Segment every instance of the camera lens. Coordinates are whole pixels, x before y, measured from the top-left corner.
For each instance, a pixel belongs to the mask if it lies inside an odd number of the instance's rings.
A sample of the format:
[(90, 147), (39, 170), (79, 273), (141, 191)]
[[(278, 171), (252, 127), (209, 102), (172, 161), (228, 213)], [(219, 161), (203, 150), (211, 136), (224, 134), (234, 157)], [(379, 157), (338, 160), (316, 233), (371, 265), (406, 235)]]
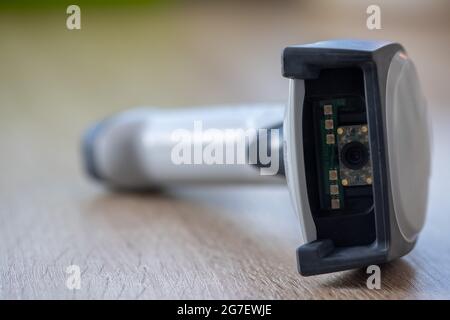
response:
[(342, 148), (341, 153), (341, 159), (346, 167), (350, 169), (356, 170), (360, 169), (366, 165), (369, 159), (367, 147), (360, 142), (354, 141), (347, 144)]

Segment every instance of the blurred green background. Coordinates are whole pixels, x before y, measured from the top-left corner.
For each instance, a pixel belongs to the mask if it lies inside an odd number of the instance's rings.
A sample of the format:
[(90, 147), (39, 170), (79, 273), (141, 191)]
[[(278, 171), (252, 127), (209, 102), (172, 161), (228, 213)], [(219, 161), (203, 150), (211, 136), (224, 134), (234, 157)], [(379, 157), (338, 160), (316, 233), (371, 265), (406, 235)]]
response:
[[(373, 1), (340, 0), (336, 1), (317, 0), (245, 1), (169, 1), (151, 0), (39, 1), (0, 1), (0, 131), (9, 128), (15, 131), (32, 123), (35, 128), (41, 124), (44, 133), (49, 125), (62, 126), (60, 134), (66, 133), (72, 139), (77, 138), (87, 124), (108, 114), (138, 105), (183, 106), (202, 104), (272, 101), (285, 101), (287, 96), (287, 80), (281, 77), (280, 62), (281, 51), (287, 45), (333, 38), (361, 38), (394, 40), (403, 44), (416, 62), (431, 108), (447, 111), (449, 72), (450, 43), (448, 33), (450, 29), (450, 2), (445, 0), (421, 1), (417, 0), (377, 1), (382, 11), (382, 30), (368, 30), (366, 26), (366, 9)], [(66, 9), (69, 4), (78, 4), (81, 8), (81, 30), (67, 30), (66, 25)]]
[(43, 0), (39, 1), (31, 0), (5, 0), (0, 3), (0, 7), (6, 8), (17, 9), (17, 8), (31, 10), (42, 9), (46, 10), (53, 8), (64, 8), (69, 5), (74, 4), (85, 7), (96, 7), (100, 8), (111, 7), (122, 7), (142, 6), (140, 7), (149, 6), (165, 6), (171, 3), (179, 2), (176, 0), (166, 0), (168, 1), (160, 0), (81, 0), (77, 1), (63, 0)]

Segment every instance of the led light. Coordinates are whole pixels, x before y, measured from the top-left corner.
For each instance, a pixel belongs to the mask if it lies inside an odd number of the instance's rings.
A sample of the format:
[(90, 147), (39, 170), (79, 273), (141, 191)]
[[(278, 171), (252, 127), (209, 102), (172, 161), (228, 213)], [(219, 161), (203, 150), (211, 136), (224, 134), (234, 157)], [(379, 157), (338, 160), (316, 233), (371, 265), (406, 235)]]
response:
[(333, 129), (334, 125), (333, 120), (331, 119), (327, 120), (325, 120), (325, 129), (329, 130)]
[(327, 115), (332, 115), (333, 113), (333, 109), (332, 105), (324, 105), (324, 114)]
[(334, 209), (339, 209), (340, 207), (340, 200), (338, 199), (331, 199), (331, 208)]
[(330, 185), (330, 194), (333, 195), (338, 195), (339, 193), (339, 189), (338, 185)]
[(337, 173), (337, 170), (329, 170), (329, 180), (335, 181), (335, 179), (336, 181), (338, 177)]
[(327, 134), (326, 137), (326, 143), (329, 144), (334, 144), (335, 142), (335, 138), (334, 134)]

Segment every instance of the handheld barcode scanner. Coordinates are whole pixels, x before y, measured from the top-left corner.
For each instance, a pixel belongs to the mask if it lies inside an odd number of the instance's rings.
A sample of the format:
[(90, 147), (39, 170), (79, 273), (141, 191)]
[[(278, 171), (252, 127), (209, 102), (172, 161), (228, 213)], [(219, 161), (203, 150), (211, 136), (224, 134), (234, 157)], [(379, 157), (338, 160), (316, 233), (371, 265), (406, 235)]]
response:
[[(243, 107), (170, 111), (143, 109), (126, 112), (101, 122), (89, 131), (84, 141), (84, 158), (89, 173), (107, 185), (124, 188), (136, 188), (157, 186), (168, 187), (185, 183), (208, 182), (251, 183), (281, 183), (286, 177), (294, 208), (300, 219), (304, 244), (297, 251), (299, 273), (305, 276), (338, 271), (391, 261), (408, 253), (414, 246), (425, 219), (430, 169), (430, 139), (426, 106), (414, 65), (401, 45), (387, 42), (338, 40), (288, 47), (283, 52), (283, 75), (291, 80), (288, 106), (255, 105)], [(275, 132), (278, 127), (283, 129), (283, 135), (270, 135), (272, 161), (278, 157), (285, 164), (277, 167), (277, 176), (262, 171), (268, 165), (258, 158), (255, 163), (243, 165), (204, 163), (193, 155), (192, 164), (174, 164), (174, 131), (180, 129), (193, 130), (196, 121), (202, 121), (202, 129), (266, 129)], [(210, 134), (199, 134), (194, 131), (191, 143), (201, 147), (219, 137)], [(240, 134), (220, 136), (221, 141), (231, 143), (241, 138)], [(259, 139), (247, 139), (245, 146), (250, 149)]]

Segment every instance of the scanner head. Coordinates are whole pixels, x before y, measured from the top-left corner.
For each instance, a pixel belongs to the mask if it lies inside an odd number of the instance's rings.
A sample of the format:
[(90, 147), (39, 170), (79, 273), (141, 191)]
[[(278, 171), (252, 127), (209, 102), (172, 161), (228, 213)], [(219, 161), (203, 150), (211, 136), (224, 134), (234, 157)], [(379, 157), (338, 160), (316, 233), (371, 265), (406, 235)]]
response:
[(285, 163), (287, 180), (294, 205), (301, 221), (304, 243), (297, 251), (299, 272), (304, 275), (311, 275), (355, 268), (386, 262), (407, 254), (414, 246), (425, 221), (430, 170), (430, 137), (426, 103), (422, 93), (414, 65), (401, 45), (391, 42), (348, 40), (336, 40), (288, 47), (284, 50), (282, 60), (284, 76), (290, 79), (290, 95), (284, 126)]

